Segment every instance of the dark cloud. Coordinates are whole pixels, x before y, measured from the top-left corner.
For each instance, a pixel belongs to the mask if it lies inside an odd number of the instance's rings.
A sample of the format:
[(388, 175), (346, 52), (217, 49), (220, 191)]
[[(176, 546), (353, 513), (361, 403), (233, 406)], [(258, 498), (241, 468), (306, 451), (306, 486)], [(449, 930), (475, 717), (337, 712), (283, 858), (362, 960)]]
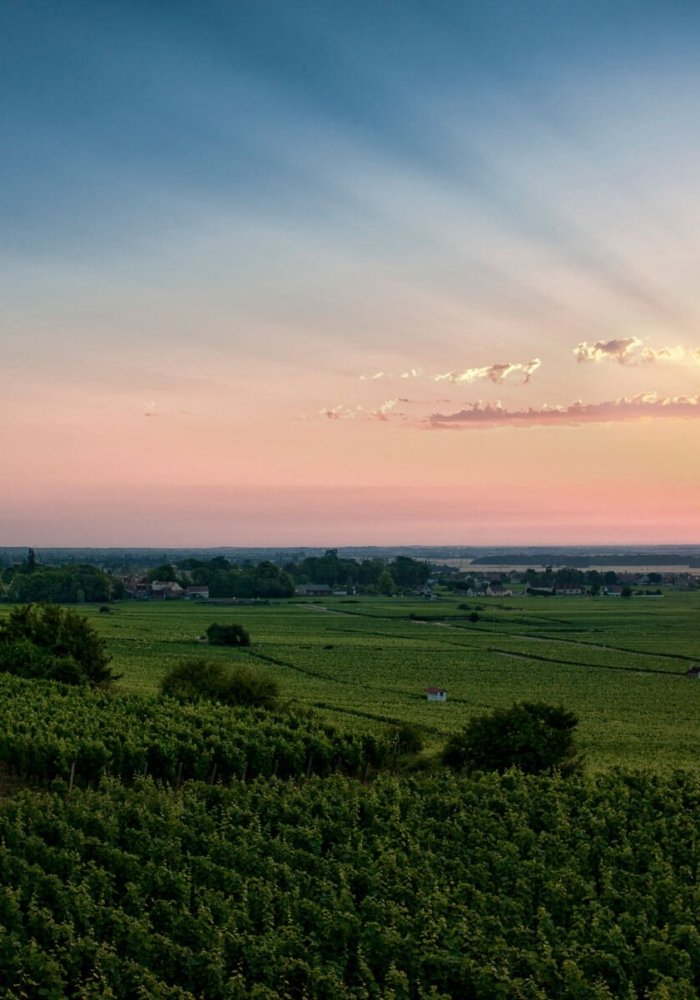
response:
[(430, 429), (489, 428), (501, 426), (522, 427), (564, 425), (573, 426), (588, 423), (600, 423), (632, 421), (644, 418), (700, 418), (700, 396), (663, 398), (652, 392), (631, 397), (597, 403), (586, 403), (576, 401), (566, 406), (547, 406), (517, 410), (508, 410), (499, 403), (493, 404), (480, 401), (469, 405), (454, 413), (446, 414), (434, 413), (427, 418), (422, 425)]

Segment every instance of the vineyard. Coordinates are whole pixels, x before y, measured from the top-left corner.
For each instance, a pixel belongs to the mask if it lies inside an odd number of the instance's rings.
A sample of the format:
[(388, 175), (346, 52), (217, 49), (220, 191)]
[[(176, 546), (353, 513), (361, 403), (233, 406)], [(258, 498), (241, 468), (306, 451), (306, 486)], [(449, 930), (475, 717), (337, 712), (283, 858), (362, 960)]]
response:
[(296, 998), (409, 1000), (635, 998), (693, 1000), (700, 989), (700, 948), (698, 891), (700, 785), (696, 778), (607, 775), (591, 783), (510, 775), (471, 781), (443, 775), (414, 779), (381, 778), (369, 786), (344, 778), (311, 779), (299, 785), (261, 780), (225, 788), (193, 783), (171, 793), (144, 779), (131, 788), (104, 782), (97, 792), (18, 796), (0, 809), (0, 987), (7, 998), (109, 997), (226, 1000)]
[[(617, 765), (645, 766), (661, 772), (696, 765), (700, 733), (700, 685), (684, 677), (690, 665), (700, 662), (700, 594), (668, 594), (662, 599), (619, 600), (566, 598), (547, 603), (531, 599), (482, 602), (475, 624), (458, 600), (422, 602), (405, 599), (334, 599), (318, 602), (282, 602), (258, 606), (212, 608), (183, 602), (123, 603), (106, 616), (89, 607), (85, 611), (94, 627), (105, 636), (121, 691), (153, 695), (166, 671), (183, 657), (202, 654), (225, 663), (243, 663), (277, 680), (284, 700), (313, 711), (344, 733), (382, 737), (390, 726), (406, 722), (420, 727), (431, 749), (436, 750), (473, 715), (523, 699), (566, 705), (580, 717), (580, 740), (590, 771)], [(198, 639), (213, 621), (242, 624), (253, 638), (251, 648), (202, 647)], [(423, 690), (433, 684), (448, 689), (448, 702), (438, 706), (426, 703)]]
[[(657, 601), (513, 601), (467, 608), (455, 600), (421, 603), (404, 599), (298, 601), (245, 607), (131, 603), (84, 609), (89, 622), (104, 637), (119, 682), (109, 691), (0, 674), (0, 761), (10, 793), (0, 803), (0, 995), (11, 1000), (86, 998), (197, 1000), (619, 1000), (690, 1000), (700, 995), (700, 778), (697, 767), (700, 685), (685, 673), (699, 658), (697, 595), (680, 593)], [(439, 763), (438, 752), (472, 718), (519, 700), (547, 701), (577, 713), (584, 772), (565, 778), (506, 774), (462, 777)], [(281, 693), (274, 711), (204, 702), (184, 704), (157, 695), (162, 676), (184, 657), (203, 656), (220, 665), (239, 664), (275, 680)], [(397, 764), (394, 726), (408, 722), (428, 742), (424, 753)], [(250, 647), (204, 646), (202, 638), (212, 622), (246, 628)], [(423, 689), (434, 683), (448, 688), (446, 704), (427, 703)]]
[(0, 759), (11, 772), (44, 784), (58, 778), (79, 785), (95, 784), (106, 774), (128, 782), (143, 774), (170, 785), (191, 779), (229, 782), (264, 776), (284, 779), (337, 772), (360, 776), (382, 758), (381, 744), (372, 737), (343, 736), (307, 717), (206, 704), (184, 706), (172, 701), (134, 695), (116, 695), (77, 689), (40, 681), (27, 681), (0, 673)]

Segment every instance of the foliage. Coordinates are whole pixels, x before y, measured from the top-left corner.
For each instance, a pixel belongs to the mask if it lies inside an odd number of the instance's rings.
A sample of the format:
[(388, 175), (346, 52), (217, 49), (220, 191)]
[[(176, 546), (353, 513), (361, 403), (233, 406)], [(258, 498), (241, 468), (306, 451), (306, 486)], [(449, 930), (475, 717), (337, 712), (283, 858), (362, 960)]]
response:
[(26, 677), (40, 677), (72, 684), (108, 685), (117, 678), (109, 668), (110, 658), (107, 654), (105, 640), (96, 633), (86, 618), (60, 606), (31, 604), (13, 609), (0, 627), (0, 670)]
[(217, 623), (213, 623), (207, 629), (207, 634), (209, 645), (228, 646), (241, 646), (245, 647), (250, 646), (251, 643), (249, 634), (243, 626), (237, 624), (227, 625), (221, 625)]
[(342, 735), (310, 713), (278, 713), (251, 707), (235, 708), (207, 701), (183, 705), (172, 699), (116, 694), (0, 675), (0, 760), (13, 771), (33, 780), (68, 779), (73, 771), (75, 782), (82, 785), (108, 774), (128, 782), (145, 772), (161, 782), (174, 783), (190, 779), (228, 781), (264, 775), (292, 779), (309, 774), (326, 775), (335, 771), (350, 775), (361, 775), (382, 764), (388, 750), (371, 736)]
[(6, 997), (153, 997), (174, 1000), (272, 1000), (296, 997), (312, 1000), (491, 1000), (608, 1000), (612, 997), (687, 1000), (698, 997), (700, 969), (696, 874), (700, 865), (700, 785), (697, 776), (679, 775), (665, 782), (638, 774), (611, 774), (590, 783), (510, 774), (473, 781), (448, 774), (408, 779), (384, 777), (368, 786), (339, 777), (295, 783), (265, 781), (221, 787), (192, 782), (175, 794), (142, 779), (129, 788), (106, 782), (97, 792), (24, 794), (0, 804), (0, 991)]
[(146, 580), (150, 583), (157, 582), (179, 582), (175, 569), (170, 563), (164, 563), (160, 565), (152, 568), (146, 573)]
[[(700, 593), (665, 590), (663, 599), (636, 598), (630, 601), (567, 596), (541, 603), (522, 597), (467, 602), (482, 618), (472, 625), (457, 599), (443, 598), (429, 605), (420, 599), (359, 597), (324, 601), (327, 610), (296, 602), (220, 609), (193, 602), (126, 602), (105, 616), (95, 608), (78, 609), (107, 640), (113, 672), (123, 674), (120, 689), (156, 694), (163, 673), (185, 655), (202, 655), (227, 662), (248, 662), (248, 650), (201, 646), (197, 640), (213, 620), (240, 622), (253, 637), (256, 669), (262, 660), (275, 665), (265, 669), (283, 683), (285, 697), (313, 710), (342, 731), (372, 735), (383, 742), (390, 727), (405, 722), (420, 726), (430, 752), (438, 754), (449, 735), (462, 729), (472, 715), (521, 701), (561, 703), (578, 715), (577, 738), (588, 768), (595, 771), (619, 764), (641, 765), (670, 774), (675, 767), (695, 767), (700, 739), (700, 686), (684, 679), (689, 665), (700, 661), (698, 622)], [(427, 686), (447, 687), (450, 700), (439, 713), (421, 696)], [(409, 621), (409, 614), (443, 621)], [(0, 605), (0, 622), (11, 609)]]
[(408, 755), (418, 753), (424, 748), (424, 739), (421, 730), (416, 726), (409, 723), (404, 723), (390, 729), (387, 736), (388, 744), (394, 756)]
[(442, 754), (443, 762), (454, 768), (463, 769), (470, 773), (477, 771), (503, 771), (515, 767), (527, 774), (560, 772), (570, 773), (580, 767), (574, 749), (573, 736), (578, 720), (572, 712), (542, 703), (520, 702), (507, 709), (498, 709), (487, 715), (473, 718), (462, 732), (451, 737)]
[(9, 598), (17, 602), (47, 602), (69, 604), (73, 603), (102, 602), (110, 599), (114, 589), (119, 587), (119, 582), (114, 580), (97, 567), (73, 564), (69, 564), (61, 567), (46, 567), (32, 566), (28, 563), (5, 572), (9, 580)]
[(263, 561), (256, 566), (248, 565), (233, 568), (224, 557), (216, 557), (208, 562), (194, 567), (190, 572), (194, 584), (208, 586), (211, 598), (260, 599), (290, 597), (294, 592), (294, 583), (288, 574), (270, 561)]
[(274, 708), (278, 695), (278, 684), (273, 678), (257, 673), (241, 665), (230, 666), (217, 661), (210, 661), (199, 658), (191, 658), (182, 661), (171, 669), (161, 681), (161, 695), (172, 697), (182, 702), (195, 702), (203, 700), (219, 701), (224, 704), (266, 708)]

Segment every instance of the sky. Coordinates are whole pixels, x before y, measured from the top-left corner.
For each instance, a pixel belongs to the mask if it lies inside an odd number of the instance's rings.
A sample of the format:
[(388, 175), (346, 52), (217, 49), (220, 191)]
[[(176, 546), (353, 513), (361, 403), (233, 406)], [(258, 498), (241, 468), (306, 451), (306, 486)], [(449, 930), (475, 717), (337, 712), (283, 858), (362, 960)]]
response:
[(0, 0), (0, 339), (2, 462), (0, 545), (153, 546), (418, 544), (495, 545), (699, 543), (700, 495), (700, 6), (691, 2), (494, 0), (335, 0), (328, 2), (257, 0)]

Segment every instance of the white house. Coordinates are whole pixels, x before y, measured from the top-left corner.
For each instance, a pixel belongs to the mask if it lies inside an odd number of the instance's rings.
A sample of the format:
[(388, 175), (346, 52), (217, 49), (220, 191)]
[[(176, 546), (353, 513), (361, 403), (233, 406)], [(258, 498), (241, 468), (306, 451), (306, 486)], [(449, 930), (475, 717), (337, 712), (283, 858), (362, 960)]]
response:
[(436, 687), (430, 687), (424, 690), (428, 701), (434, 701), (443, 702), (447, 700), (447, 694), (446, 690)]

